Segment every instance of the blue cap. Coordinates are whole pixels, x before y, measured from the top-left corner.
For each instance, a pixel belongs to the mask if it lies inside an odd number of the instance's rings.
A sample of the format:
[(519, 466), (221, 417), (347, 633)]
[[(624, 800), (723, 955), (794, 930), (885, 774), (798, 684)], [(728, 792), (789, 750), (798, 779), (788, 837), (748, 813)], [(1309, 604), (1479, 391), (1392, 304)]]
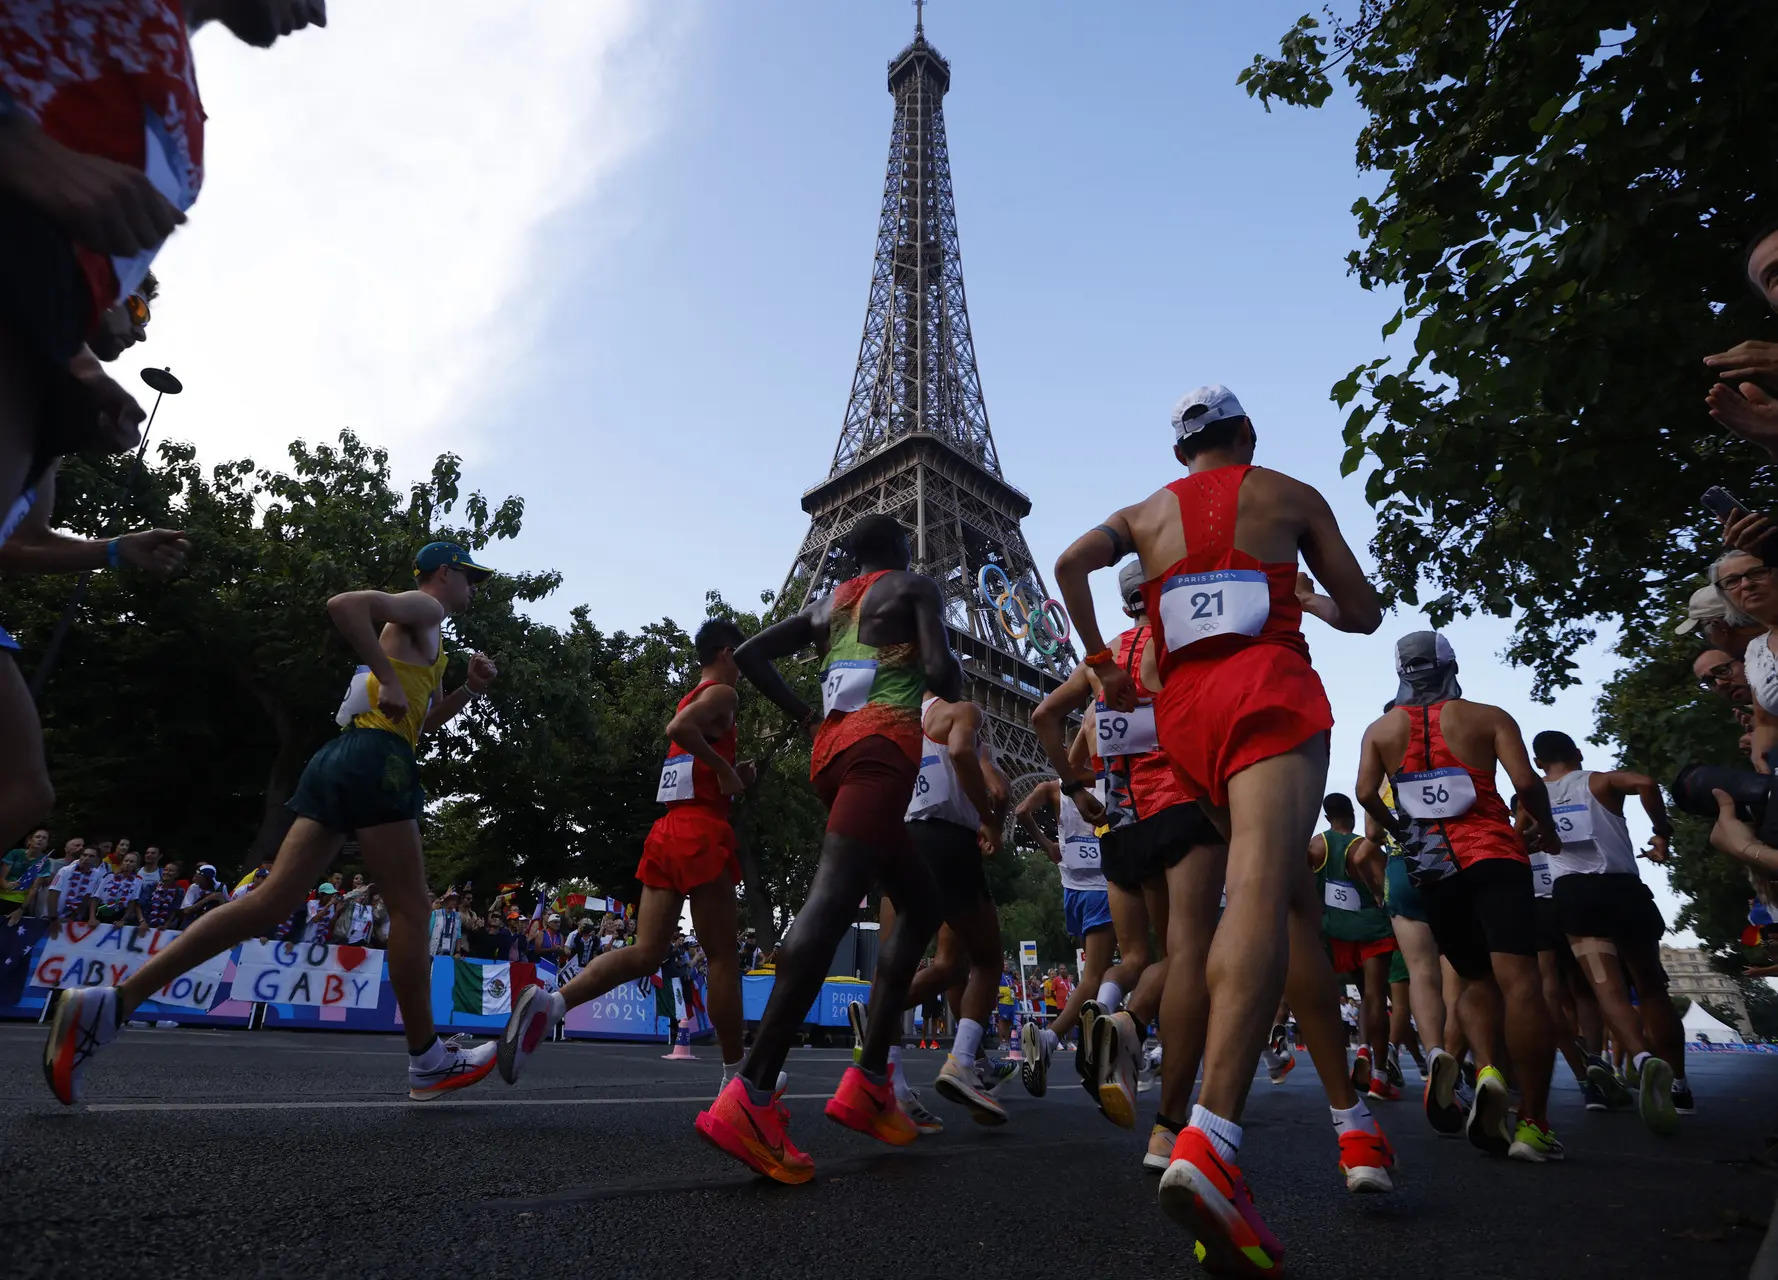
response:
[(493, 574), (494, 570), (475, 563), (466, 549), (456, 543), (437, 541), (425, 545), (416, 553), (414, 564), (416, 574), (430, 572), (445, 566), (453, 566), (462, 569), (472, 582), (481, 582)]

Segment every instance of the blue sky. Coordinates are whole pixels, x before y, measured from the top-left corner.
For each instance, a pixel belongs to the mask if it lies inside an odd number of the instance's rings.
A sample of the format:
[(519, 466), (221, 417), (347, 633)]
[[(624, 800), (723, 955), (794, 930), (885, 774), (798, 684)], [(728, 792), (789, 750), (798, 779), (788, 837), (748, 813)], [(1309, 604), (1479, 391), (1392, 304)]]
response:
[[(165, 293), (143, 361), (173, 364), (192, 388), (162, 419), (167, 434), (196, 440), (206, 456), (278, 460), (283, 442), (349, 425), (390, 448), (399, 474), (421, 475), (439, 449), (460, 451), (473, 488), (526, 497), (525, 535), (488, 553), (495, 565), (563, 570), (564, 588), (537, 612), (553, 622), (584, 601), (600, 626), (629, 629), (665, 615), (694, 626), (708, 588), (744, 604), (779, 585), (807, 526), (799, 495), (826, 475), (859, 346), (891, 114), (884, 67), (912, 32), (911, 4), (631, 0), (535, 7), (524, 24), (468, 3), (336, 5), (330, 26), (264, 55), (203, 33), (198, 72), (211, 119), (205, 196), (160, 263)], [(1356, 241), (1350, 204), (1379, 184), (1354, 170), (1359, 114), (1341, 93), (1319, 112), (1263, 111), (1234, 80), (1304, 10), (1300, 2), (1235, 6), (938, 0), (927, 8), (927, 35), (953, 65), (946, 114), (969, 306), (988, 411), (1007, 478), (1033, 498), (1025, 535), (1044, 566), (1083, 528), (1177, 475), (1166, 414), (1182, 390), (1223, 381), (1239, 394), (1261, 432), (1261, 461), (1323, 488), (1360, 553), (1374, 526), (1359, 480), (1338, 477), (1343, 416), (1326, 392), (1354, 364), (1406, 343), (1379, 337), (1393, 301), (1360, 290), (1343, 263)], [(1393, 690), (1392, 640), (1425, 621), (1402, 614), (1369, 640), (1309, 630), (1337, 717), (1332, 786), (1350, 790), (1359, 734)], [(1529, 677), (1498, 662), (1507, 627), (1490, 619), (1450, 627), (1470, 696), (1506, 705), (1527, 729), (1562, 728), (1584, 739), (1608, 656), (1596, 651), (1581, 665), (1588, 682), (1547, 709), (1528, 702)], [(388, 59), (393, 40), (410, 42), (415, 57)], [(1649, 868), (1670, 920), (1676, 901)], [(1116, 616), (1108, 573), (1101, 621)]]

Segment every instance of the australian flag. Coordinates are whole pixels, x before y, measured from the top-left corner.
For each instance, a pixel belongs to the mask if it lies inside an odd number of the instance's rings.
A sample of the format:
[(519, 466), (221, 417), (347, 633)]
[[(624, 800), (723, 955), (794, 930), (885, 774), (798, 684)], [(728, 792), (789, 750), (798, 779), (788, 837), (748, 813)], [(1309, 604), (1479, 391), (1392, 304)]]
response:
[(0, 1006), (14, 1005), (20, 1001), (31, 969), (30, 957), (34, 946), (45, 934), (44, 921), (31, 919), (10, 927), (0, 922)]

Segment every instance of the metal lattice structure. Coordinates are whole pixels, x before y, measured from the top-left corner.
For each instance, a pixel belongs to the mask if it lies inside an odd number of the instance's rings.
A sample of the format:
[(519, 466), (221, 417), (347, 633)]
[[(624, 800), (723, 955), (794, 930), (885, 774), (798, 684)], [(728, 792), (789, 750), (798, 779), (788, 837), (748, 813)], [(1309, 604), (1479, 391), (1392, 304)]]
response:
[(1011, 629), (978, 585), (985, 565), (998, 567), (1027, 607), (1050, 597), (1020, 527), (1031, 500), (1005, 480), (988, 422), (968, 319), (942, 105), (950, 80), (949, 66), (917, 26), (914, 40), (889, 63), (888, 84), (895, 106), (870, 292), (855, 376), (828, 477), (802, 497), (812, 523), (779, 596), (789, 608), (799, 609), (853, 570), (840, 545), (857, 520), (879, 511), (894, 515), (909, 529), (915, 568), (940, 582), (952, 645), (964, 662), (967, 696), (987, 710), (993, 746), (1009, 776), (1048, 770), (1030, 724), (1030, 711), (1074, 666), (1071, 645), (1018, 622), (1019, 607), (1008, 610)]

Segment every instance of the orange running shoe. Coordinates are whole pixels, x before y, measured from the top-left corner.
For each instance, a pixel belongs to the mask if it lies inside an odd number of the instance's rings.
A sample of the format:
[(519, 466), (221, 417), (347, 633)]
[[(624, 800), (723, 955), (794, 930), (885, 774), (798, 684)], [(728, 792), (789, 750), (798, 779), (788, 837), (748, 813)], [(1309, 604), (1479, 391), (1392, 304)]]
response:
[(848, 1067), (835, 1094), (825, 1105), (825, 1114), (839, 1124), (892, 1145), (908, 1145), (918, 1138), (918, 1129), (897, 1103), (892, 1084), (894, 1067), (892, 1063), (886, 1071), (883, 1083), (873, 1085), (858, 1066)]
[(758, 1172), (781, 1183), (800, 1184), (809, 1181), (814, 1175), (813, 1161), (790, 1141), (788, 1134), (788, 1113), (781, 1100), (783, 1091), (782, 1082), (766, 1106), (752, 1103), (745, 1081), (738, 1076), (730, 1079), (713, 1104), (696, 1117), (695, 1128), (708, 1142)]
[(1284, 1249), (1260, 1219), (1238, 1166), (1219, 1157), (1205, 1133), (1190, 1125), (1181, 1131), (1173, 1147), (1171, 1163), (1161, 1178), (1159, 1196), (1163, 1211), (1193, 1232), (1197, 1242), (1196, 1256), (1212, 1274), (1248, 1277), (1269, 1277), (1281, 1275)]
[(1380, 1129), (1376, 1134), (1355, 1130), (1348, 1130), (1339, 1134), (1339, 1167), (1346, 1180), (1348, 1191), (1355, 1193), (1384, 1192), (1394, 1190), (1389, 1171), (1395, 1164), (1394, 1152), (1386, 1137)]
[(1401, 1090), (1381, 1074), (1373, 1074), (1368, 1089), (1368, 1097), (1375, 1099), (1392, 1101), (1401, 1099)]

